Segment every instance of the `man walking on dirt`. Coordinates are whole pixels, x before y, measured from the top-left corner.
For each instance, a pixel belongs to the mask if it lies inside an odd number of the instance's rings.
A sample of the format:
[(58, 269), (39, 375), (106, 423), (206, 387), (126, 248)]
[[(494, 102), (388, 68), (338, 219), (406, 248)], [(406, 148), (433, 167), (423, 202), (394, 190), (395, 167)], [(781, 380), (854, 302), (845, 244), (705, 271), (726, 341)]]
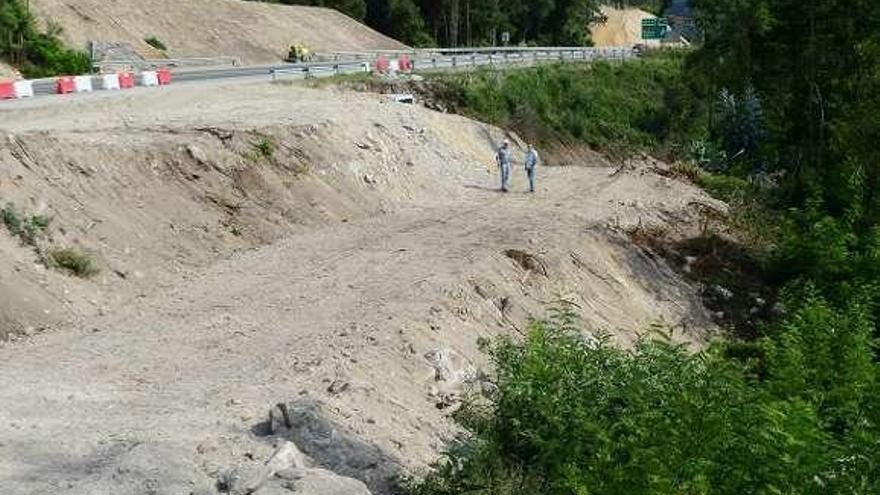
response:
[(538, 166), (540, 159), (534, 145), (530, 144), (527, 151), (524, 163), (525, 163), (525, 169), (529, 184), (529, 193), (535, 193), (535, 181), (536, 167)]
[(496, 160), (501, 172), (501, 192), (508, 192), (508, 185), (511, 169), (511, 153), (509, 140), (505, 139), (496, 156)]

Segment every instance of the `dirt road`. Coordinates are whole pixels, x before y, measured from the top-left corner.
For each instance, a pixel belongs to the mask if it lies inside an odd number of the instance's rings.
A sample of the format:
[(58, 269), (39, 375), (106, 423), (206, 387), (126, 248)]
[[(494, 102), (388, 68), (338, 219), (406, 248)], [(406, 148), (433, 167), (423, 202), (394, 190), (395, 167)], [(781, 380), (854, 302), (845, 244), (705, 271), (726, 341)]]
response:
[[(525, 176), (516, 169), (513, 194), (495, 192), (495, 176), (483, 164), (492, 148), (480, 142), (478, 127), (459, 118), (385, 104), (372, 97), (349, 95), (339, 99), (325, 92), (291, 92), (289, 88), (251, 89), (253, 101), (269, 98), (269, 106), (256, 107), (249, 126), (270, 120), (271, 98), (288, 99), (299, 121), (346, 123), (349, 135), (329, 124), (340, 140), (319, 143), (340, 161), (316, 162), (310, 174), (326, 177), (347, 167), (339, 148), (374, 124), (423, 125), (426, 138), (382, 153), (405, 164), (415, 150), (440, 149), (445, 136), (456, 136), (461, 159), (416, 160), (406, 183), (386, 184), (384, 175), (365, 185), (359, 170), (349, 182), (327, 182), (354, 195), (352, 183), (389, 199), (372, 215), (299, 228), (266, 246), (235, 252), (163, 289), (120, 305), (104, 316), (88, 315), (66, 327), (0, 347), (0, 494), (188, 493), (210, 482), (225, 467), (245, 457), (265, 459), (272, 447), (252, 433), (272, 404), (305, 396), (314, 398), (330, 418), (409, 468), (425, 465), (454, 432), (439, 397), (450, 383), (439, 383), (429, 356), (441, 350), (459, 357), (463, 367), (485, 367), (477, 339), (522, 331), (530, 318), (543, 316), (546, 306), (562, 295), (577, 302), (588, 329), (610, 331), (623, 346), (654, 321), (676, 327), (678, 340), (701, 343), (710, 324), (694, 289), (663, 262), (632, 246), (620, 231), (638, 225), (666, 225), (690, 221), (693, 203), (712, 202), (695, 188), (643, 169), (611, 177), (609, 167), (542, 167), (537, 195), (524, 194)], [(226, 104), (199, 118), (198, 125), (234, 122), (241, 101)], [(125, 117), (142, 123), (160, 115), (172, 123), (180, 109), (172, 104)], [(104, 131), (121, 132), (113, 114), (94, 109)], [(347, 101), (364, 122), (353, 124), (339, 101)], [(36, 121), (19, 123), (17, 133), (27, 134)], [(70, 118), (82, 122), (83, 114), (68, 113), (53, 125)], [(73, 134), (85, 142), (98, 134)]]

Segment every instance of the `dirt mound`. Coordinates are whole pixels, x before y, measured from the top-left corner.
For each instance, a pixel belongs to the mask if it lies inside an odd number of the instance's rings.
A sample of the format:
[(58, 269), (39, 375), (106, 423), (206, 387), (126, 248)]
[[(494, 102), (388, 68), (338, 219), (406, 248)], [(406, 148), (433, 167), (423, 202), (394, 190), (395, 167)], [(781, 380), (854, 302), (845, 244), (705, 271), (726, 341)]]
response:
[(649, 12), (634, 8), (620, 9), (608, 6), (602, 6), (602, 13), (608, 18), (604, 24), (599, 24), (591, 27), (591, 34), (594, 44), (599, 47), (620, 46), (631, 46), (645, 42), (641, 37), (641, 23), (643, 19), (657, 17)]
[(4, 80), (15, 79), (16, 75), (12, 68), (6, 64), (0, 63), (0, 80)]
[(319, 51), (405, 48), (402, 44), (379, 33), (332, 9), (314, 7), (292, 6), (237, 0), (121, 0), (110, 2), (99, 0), (31, 0), (32, 8), (42, 20), (58, 23), (63, 29), (62, 38), (73, 46), (85, 48), (89, 41), (125, 42), (140, 50), (149, 50), (144, 38), (155, 37), (168, 47), (168, 55), (174, 57), (237, 56), (247, 63), (269, 63), (281, 61), (291, 43), (302, 42)]
[[(642, 168), (611, 176), (612, 168), (599, 161), (591, 167), (542, 167), (537, 195), (526, 194), (524, 174), (514, 174), (514, 193), (497, 193), (492, 149), (504, 133), (487, 125), (367, 95), (309, 90), (270, 84), (169, 87), (163, 92), (138, 91), (116, 96), (93, 94), (76, 99), (17, 102), (4, 110), (0, 148), (0, 199), (53, 219), (44, 242), (90, 252), (102, 273), (84, 280), (42, 266), (33, 250), (0, 228), (0, 315), (32, 334), (0, 346), (0, 404), (0, 492), (12, 494), (87, 493), (98, 479), (106, 487), (123, 468), (125, 487), (153, 479), (155, 470), (125, 468), (146, 464), (124, 453), (139, 445), (152, 460), (154, 452), (178, 452), (171, 467), (196, 464), (201, 472), (165, 481), (198, 484), (241, 459), (267, 459), (273, 447), (255, 435), (270, 406), (309, 397), (331, 422), (406, 467), (424, 466), (456, 431), (448, 419), (464, 387), (476, 384), (486, 363), (480, 340), (524, 331), (530, 318), (544, 316), (548, 304), (563, 296), (575, 303), (590, 332), (610, 331), (621, 346), (631, 344), (639, 332), (658, 320), (675, 329), (676, 340), (699, 343), (710, 324), (696, 289), (660, 258), (631, 244), (625, 232), (638, 227), (688, 225), (695, 221), (695, 204), (716, 205), (697, 189)], [(59, 326), (33, 331), (53, 318)]]

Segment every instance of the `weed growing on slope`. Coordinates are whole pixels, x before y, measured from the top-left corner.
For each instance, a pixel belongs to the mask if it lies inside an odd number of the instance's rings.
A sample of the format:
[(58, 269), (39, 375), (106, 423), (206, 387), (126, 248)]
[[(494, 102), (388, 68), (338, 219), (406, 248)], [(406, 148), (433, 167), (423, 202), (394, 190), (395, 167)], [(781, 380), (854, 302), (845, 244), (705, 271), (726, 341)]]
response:
[(167, 50), (167, 46), (160, 40), (156, 36), (151, 36), (144, 39), (145, 42), (152, 47), (158, 50), (165, 51)]
[(52, 262), (58, 267), (68, 272), (81, 278), (88, 278), (99, 273), (99, 269), (91, 256), (83, 252), (70, 248), (62, 248), (58, 249), (54, 249), (49, 252), (49, 256)]
[(0, 210), (0, 217), (9, 233), (17, 237), (25, 244), (31, 246), (36, 246), (39, 237), (48, 229), (51, 219), (42, 215), (27, 215), (22, 211), (15, 207), (12, 203), (9, 203)]

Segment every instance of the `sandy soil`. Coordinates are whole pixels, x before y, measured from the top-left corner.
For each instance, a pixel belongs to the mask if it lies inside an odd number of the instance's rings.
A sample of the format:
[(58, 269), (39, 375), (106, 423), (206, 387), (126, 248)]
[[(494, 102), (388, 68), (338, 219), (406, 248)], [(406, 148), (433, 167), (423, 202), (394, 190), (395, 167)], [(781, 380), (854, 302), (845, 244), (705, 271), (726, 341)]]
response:
[(15, 78), (15, 74), (10, 66), (6, 65), (7, 64), (0, 63), (0, 80), (7, 80)]
[[(641, 37), (641, 23), (643, 19), (657, 17), (650, 13), (639, 9), (630, 8), (620, 9), (603, 5), (601, 11), (607, 18), (606, 23), (597, 25), (591, 27), (591, 34), (594, 44), (601, 47), (616, 46), (625, 46), (629, 47), (641, 43), (647, 43)], [(660, 43), (652, 40), (648, 43)]]
[[(497, 193), (491, 151), (503, 132), (483, 124), (367, 95), (263, 84), (179, 88), (163, 92), (136, 92), (114, 98), (51, 99), (0, 112), (5, 141), (0, 146), (0, 196), (53, 215), (53, 242), (78, 245), (96, 254), (104, 274), (86, 282), (39, 268), (31, 252), (0, 233), (0, 284), (9, 322), (38, 318), (26, 305), (63, 313), (44, 329), (0, 346), (0, 492), (7, 494), (143, 493), (146, 468), (132, 469), (134, 450), (149, 448), (145, 464), (166, 469), (154, 493), (185, 493), (244, 456), (266, 458), (271, 447), (251, 433), (273, 403), (312, 396), (331, 419), (408, 468), (423, 466), (455, 432), (438, 398), (451, 383), (439, 383), (431, 355), (452, 353), (462, 369), (486, 367), (477, 339), (520, 332), (561, 295), (576, 302), (589, 332), (609, 331), (620, 345), (628, 345), (653, 322), (676, 328), (675, 339), (700, 345), (711, 325), (695, 289), (663, 261), (632, 245), (622, 231), (641, 226), (681, 226), (694, 221), (695, 204), (723, 208), (691, 186), (655, 174), (648, 165), (613, 177), (606, 163), (541, 168), (539, 194), (524, 194), (524, 175), (517, 166), (512, 194)], [(278, 145), (270, 157), (255, 157), (252, 142), (265, 137)]]
[(73, 46), (85, 48), (89, 41), (126, 42), (136, 49), (149, 50), (144, 38), (155, 36), (168, 47), (168, 54), (173, 57), (235, 56), (250, 64), (279, 62), (285, 56), (290, 45), (297, 42), (304, 43), (319, 51), (405, 48), (402, 44), (375, 31), (334, 10), (314, 7), (290, 6), (238, 0), (118, 0), (109, 2), (102, 0), (31, 0), (32, 9), (41, 19), (58, 23), (63, 29), (62, 38)]

